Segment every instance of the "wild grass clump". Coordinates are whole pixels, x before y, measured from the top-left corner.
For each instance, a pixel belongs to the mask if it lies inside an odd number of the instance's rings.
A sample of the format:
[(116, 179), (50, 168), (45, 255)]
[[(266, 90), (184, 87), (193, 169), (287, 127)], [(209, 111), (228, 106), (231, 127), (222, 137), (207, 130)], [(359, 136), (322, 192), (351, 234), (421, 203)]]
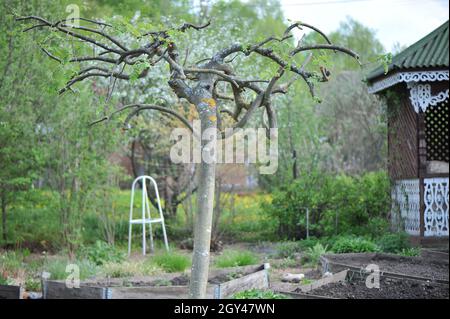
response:
[(286, 242), (281, 242), (276, 245), (276, 250), (275, 254), (274, 254), (276, 258), (293, 258), (296, 254), (301, 252), (302, 248), (297, 241), (284, 241)]
[(19, 252), (13, 251), (7, 251), (0, 255), (0, 275), (4, 278), (6, 278), (10, 276), (16, 272), (16, 271), (22, 267), (24, 259), (24, 254)]
[(247, 251), (243, 251), (227, 250), (222, 255), (217, 257), (215, 264), (219, 268), (225, 268), (230, 267), (243, 266), (255, 264), (258, 262), (258, 258), (252, 253)]
[(402, 251), (406, 251), (410, 249), (411, 245), (409, 239), (409, 235), (404, 232), (400, 232), (398, 233), (388, 233), (382, 236), (377, 240), (377, 244), (381, 251), (388, 253), (401, 253)]
[(368, 239), (361, 237), (346, 236), (342, 236), (337, 238), (332, 247), (332, 251), (336, 253), (358, 253), (377, 252), (380, 250), (376, 243)]
[(307, 249), (304, 258), (304, 262), (307, 264), (313, 265), (313, 266), (317, 265), (320, 259), (320, 257), (328, 252), (328, 246), (324, 246), (320, 243), (316, 243), (314, 246)]
[(189, 257), (184, 255), (171, 252), (169, 253), (165, 253), (151, 257), (151, 262), (167, 272), (181, 272), (187, 269), (191, 265), (191, 261)]
[(287, 241), (281, 242), (276, 245), (276, 249), (275, 258), (295, 258), (297, 253), (298, 254), (305, 251), (310, 248), (314, 247), (319, 241), (319, 240), (315, 238), (305, 239), (297, 241)]
[(50, 273), (50, 279), (55, 280), (63, 280), (67, 278), (72, 272), (71, 268), (68, 268), (69, 265), (77, 265), (79, 269), (80, 281), (95, 276), (99, 271), (99, 267), (93, 262), (87, 259), (74, 260), (70, 260), (67, 258), (51, 258), (46, 261), (44, 267), (43, 265), (43, 270)]
[(420, 248), (414, 247), (410, 247), (412, 248), (405, 248), (398, 252), (396, 253), (402, 256), (411, 257), (416, 257), (420, 256), (421, 252)]
[(104, 264), (102, 268), (101, 274), (107, 277), (116, 278), (130, 277), (137, 276), (149, 276), (161, 272), (161, 268), (154, 264), (148, 261), (142, 260), (137, 261), (110, 262)]
[(82, 255), (97, 265), (102, 265), (108, 262), (115, 262), (117, 263), (122, 262), (125, 258), (125, 253), (114, 246), (107, 243), (103, 241), (97, 240), (94, 245), (88, 246), (83, 249)]

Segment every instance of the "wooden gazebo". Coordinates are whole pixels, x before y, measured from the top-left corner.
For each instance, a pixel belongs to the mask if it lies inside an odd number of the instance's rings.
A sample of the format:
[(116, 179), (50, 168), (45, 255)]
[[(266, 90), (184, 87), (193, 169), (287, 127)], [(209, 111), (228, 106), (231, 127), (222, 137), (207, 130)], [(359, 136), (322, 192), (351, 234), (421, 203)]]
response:
[(388, 118), (388, 168), (392, 183), (392, 194), (393, 204), (391, 213), (393, 225), (401, 227), (419, 243), (435, 242), (436, 240), (448, 242), (449, 230), (448, 214), (449, 210), (449, 133), (448, 128), (449, 106), (449, 25), (448, 21), (441, 26), (394, 57), (386, 72), (381, 66), (368, 76), (369, 92), (382, 95), (386, 99)]

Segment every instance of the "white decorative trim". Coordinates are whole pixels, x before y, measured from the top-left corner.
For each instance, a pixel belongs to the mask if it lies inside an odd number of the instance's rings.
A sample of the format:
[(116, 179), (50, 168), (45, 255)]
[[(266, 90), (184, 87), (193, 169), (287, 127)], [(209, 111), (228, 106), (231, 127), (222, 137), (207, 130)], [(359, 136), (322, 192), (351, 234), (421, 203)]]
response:
[(407, 179), (405, 180), (397, 180), (391, 192), (392, 200), (392, 210), (391, 214), (392, 220), (392, 224), (396, 227), (402, 226), (404, 231), (411, 235), (420, 235), (420, 179)]
[(431, 94), (431, 84), (419, 84), (415, 82), (408, 82), (407, 85), (410, 92), (410, 99), (416, 113), (419, 113), (419, 111), (425, 112), (428, 107), (437, 105), (439, 103), (444, 101), (449, 98), (449, 89), (445, 90), (447, 91), (440, 92), (436, 95)]
[(449, 236), (449, 178), (428, 178), (424, 180), (424, 200), (425, 206), (424, 219), (425, 227), (424, 236)]
[(449, 81), (449, 70), (440, 70), (438, 71), (428, 71), (406, 72), (399, 72), (385, 78), (372, 84), (368, 89), (369, 93), (376, 93), (392, 86), (399, 83), (418, 82), (426, 82), (445, 81)]

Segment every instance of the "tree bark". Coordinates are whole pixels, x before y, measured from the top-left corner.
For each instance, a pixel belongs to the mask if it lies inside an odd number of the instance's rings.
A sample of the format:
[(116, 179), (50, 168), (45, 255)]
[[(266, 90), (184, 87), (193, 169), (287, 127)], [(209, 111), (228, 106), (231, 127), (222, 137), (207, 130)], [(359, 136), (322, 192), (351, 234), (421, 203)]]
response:
[(220, 219), (222, 209), (220, 201), (221, 197), (221, 177), (217, 178), (216, 177), (215, 194), (215, 200), (214, 198), (215, 203), (213, 204), (215, 204), (213, 212), (213, 217), (212, 236), (212, 240), (214, 241), (219, 239), (218, 232), (219, 234), (218, 227), (218, 226)]
[(292, 152), (293, 164), (292, 171), (293, 169), (293, 178), (294, 180), (298, 179), (298, 175), (297, 160), (297, 154), (295, 148)]
[(2, 219), (2, 237), (5, 243), (6, 243), (7, 239), (6, 213), (6, 199), (5, 192), (2, 192), (1, 197), (1, 201)]
[[(199, 172), (199, 185), (197, 197), (198, 209), (195, 219), (194, 232), (194, 241), (192, 265), (190, 284), (190, 298), (199, 299), (204, 299), (206, 296), (206, 290), (209, 270), (210, 248), (212, 226), (215, 183), (216, 159), (210, 162), (205, 161), (204, 154), (211, 145), (211, 141), (202, 139), (201, 142), (202, 157)], [(197, 107), (200, 115), (202, 132), (208, 129), (215, 129), (217, 128), (215, 103), (202, 102)], [(214, 144), (218, 140), (214, 137)], [(200, 100), (205, 102), (205, 99)]]
[(195, 218), (194, 235), (193, 259), (190, 286), (190, 297), (196, 299), (205, 298), (209, 269), (210, 246), (213, 210), (213, 205), (215, 181), (214, 182), (215, 172), (215, 164), (211, 164), (201, 163), (199, 179), (198, 206), (198, 211)]

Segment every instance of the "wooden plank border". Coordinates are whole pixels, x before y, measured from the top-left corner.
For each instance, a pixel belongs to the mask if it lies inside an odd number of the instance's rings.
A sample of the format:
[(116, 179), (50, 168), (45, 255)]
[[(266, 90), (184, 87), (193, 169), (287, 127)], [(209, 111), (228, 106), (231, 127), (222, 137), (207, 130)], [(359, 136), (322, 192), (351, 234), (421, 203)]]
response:
[(108, 299), (108, 288), (104, 287), (92, 287), (81, 284), (79, 288), (68, 288), (65, 282), (59, 281), (55, 281), (47, 280), (43, 282), (43, 299)]
[(348, 274), (348, 270), (344, 270), (331, 276), (322, 278), (310, 284), (304, 285), (300, 285), (299, 288), (302, 292), (289, 292), (280, 290), (275, 292), (283, 294), (288, 295), (294, 299), (335, 299), (337, 298), (328, 297), (312, 294), (306, 294), (318, 288), (328, 284), (333, 283), (342, 282), (346, 280)]
[(224, 299), (230, 297), (236, 293), (242, 291), (252, 289), (269, 289), (269, 280), (268, 271), (270, 268), (270, 264), (265, 264), (258, 269), (261, 269), (251, 274), (229, 281), (216, 285), (214, 293), (214, 299)]
[[(44, 299), (129, 299), (133, 298), (140, 299), (186, 299), (189, 295), (189, 290), (188, 286), (158, 286), (118, 287), (110, 287), (98, 285), (96, 286), (89, 286), (82, 283), (79, 288), (68, 288), (64, 281), (46, 280), (42, 280), (43, 296)], [(269, 276), (268, 271), (271, 265), (266, 264), (262, 265), (257, 265), (219, 269), (210, 272), (210, 277), (214, 277), (222, 275), (231, 274), (235, 272), (245, 273), (246, 275), (220, 284), (208, 285), (207, 290), (207, 297), (213, 299), (220, 299), (229, 297), (239, 291), (255, 288), (256, 289), (265, 289), (269, 288)], [(170, 274), (170, 277), (174, 277), (178, 274)], [(157, 277), (153, 277), (149, 282), (157, 279)]]
[[(324, 256), (321, 256), (320, 259), (322, 266), (322, 270), (325, 274), (325, 272), (338, 272), (344, 270), (351, 270), (363, 274), (368, 274), (371, 272), (366, 271), (365, 268), (360, 267), (336, 262), (330, 260)], [(448, 280), (430, 278), (404, 274), (384, 271), (380, 271), (380, 275), (382, 275), (386, 277), (390, 277), (396, 279), (411, 279), (421, 281), (428, 281), (446, 284), (450, 284)]]
[(0, 299), (23, 299), (23, 287), (19, 286), (9, 285), (0, 285)]

